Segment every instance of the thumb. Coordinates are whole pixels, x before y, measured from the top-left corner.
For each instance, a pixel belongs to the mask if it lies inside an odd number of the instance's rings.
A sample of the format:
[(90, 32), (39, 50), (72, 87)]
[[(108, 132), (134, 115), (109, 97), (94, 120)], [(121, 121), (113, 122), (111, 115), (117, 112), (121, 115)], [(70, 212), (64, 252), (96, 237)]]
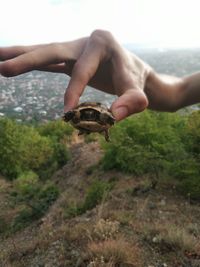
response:
[(129, 116), (129, 115), (143, 111), (148, 105), (148, 100), (145, 94), (142, 90), (134, 89), (129, 89), (114, 102), (111, 107), (111, 110), (113, 114), (117, 121), (119, 121)]

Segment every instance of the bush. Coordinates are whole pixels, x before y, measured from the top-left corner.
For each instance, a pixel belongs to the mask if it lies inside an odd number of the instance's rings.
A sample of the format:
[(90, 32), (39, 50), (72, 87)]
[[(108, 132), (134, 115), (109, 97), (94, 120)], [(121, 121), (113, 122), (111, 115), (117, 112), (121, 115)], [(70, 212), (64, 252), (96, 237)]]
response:
[[(0, 156), (1, 159), (0, 164), (0, 173), (6, 177), (10, 179), (15, 179), (22, 173), (31, 170), (36, 173), (41, 177), (45, 179), (49, 177), (53, 172), (64, 164), (69, 158), (69, 153), (64, 142), (60, 144), (59, 138), (61, 138), (61, 133), (64, 134), (63, 130), (58, 131), (59, 127), (57, 128), (58, 133), (54, 134), (55, 138), (50, 137), (42, 135), (34, 128), (29, 126), (17, 124), (17, 123), (11, 120), (7, 119), (0, 119), (0, 147), (1, 145)], [(44, 129), (43, 134), (46, 133)], [(48, 129), (48, 124), (46, 126)]]
[(111, 189), (112, 188), (112, 184), (107, 183), (109, 182), (100, 181), (96, 181), (92, 183), (92, 184), (89, 188), (86, 194), (86, 196), (84, 202), (82, 206), (82, 209), (85, 213), (85, 211), (93, 208), (102, 201), (102, 200)]
[(187, 161), (183, 167), (181, 171), (183, 180), (180, 180), (178, 189), (185, 195), (191, 198), (196, 200), (200, 200), (200, 167), (199, 169), (200, 163), (200, 111), (190, 113), (186, 124), (185, 134), (183, 138), (183, 141), (185, 145), (188, 155)]
[(121, 171), (138, 175), (148, 174), (154, 176), (158, 179), (164, 177), (171, 177), (177, 179), (182, 191), (196, 198), (199, 193), (198, 188), (200, 173), (199, 165), (200, 161), (200, 152), (199, 148), (200, 140), (200, 118), (199, 113), (194, 113), (188, 116), (182, 116), (177, 114), (157, 113), (148, 111), (131, 117), (117, 124), (111, 131), (111, 143), (103, 143), (105, 154), (102, 161), (102, 165), (104, 169), (117, 169)]
[(173, 165), (175, 160), (183, 161), (181, 160), (185, 158), (185, 153), (184, 146), (181, 142), (181, 138), (177, 134), (177, 128), (183, 128), (183, 122), (170, 114), (155, 114), (151, 112), (144, 112), (144, 113), (127, 119), (118, 124), (115, 128), (113, 128), (111, 133), (112, 143), (104, 144), (105, 154), (102, 164), (105, 169), (110, 169), (115, 168), (125, 172), (134, 173), (132, 174), (141, 175), (147, 173), (158, 174), (163, 171), (168, 172)]
[(70, 158), (70, 154), (68, 149), (66, 149), (66, 146), (61, 143), (54, 143), (54, 159), (57, 163), (57, 167), (59, 168), (63, 166)]
[(21, 170), (21, 166), (19, 156), (18, 158), (20, 145), (19, 142), (21, 138), (20, 139), (20, 134), (19, 129), (16, 124), (12, 121), (7, 119), (1, 119), (0, 122), (0, 148), (1, 146), (0, 153), (0, 159), (1, 157), (0, 164), (0, 171), (2, 175), (6, 176), (11, 179), (15, 177), (19, 174)]
[(34, 214), (32, 210), (33, 209), (28, 208), (24, 208), (15, 218), (13, 222), (11, 223), (9, 232), (13, 233), (22, 229), (28, 226), (35, 218), (34, 219)]
[(14, 232), (23, 228), (30, 224), (31, 222), (40, 218), (44, 215), (53, 202), (57, 199), (59, 195), (59, 191), (57, 187), (52, 183), (48, 182), (48, 183), (43, 184), (38, 180), (38, 176), (31, 172), (27, 172), (29, 173), (24, 173), (17, 178), (14, 184), (14, 188), (10, 195), (12, 200), (14, 204), (22, 207), (21, 211), (19, 213), (11, 224), (11, 231)]
[(35, 173), (31, 171), (23, 173), (22, 174), (18, 176), (14, 183), (14, 187), (17, 193), (18, 194), (22, 196), (31, 195), (31, 196), (35, 194), (37, 191), (39, 186), (38, 179), (38, 175)]
[(47, 136), (53, 139), (58, 142), (60, 142), (63, 138), (68, 137), (68, 138), (72, 135), (73, 131), (73, 127), (68, 124), (65, 122), (61, 120), (55, 120), (57, 121), (53, 121), (40, 125), (38, 128), (39, 133), (43, 136)]
[(8, 229), (8, 225), (4, 218), (2, 217), (0, 217), (0, 234), (4, 234), (7, 230)]
[(190, 198), (196, 200), (200, 201), (200, 180), (199, 176), (193, 176), (193, 177), (186, 179), (185, 179), (179, 183), (178, 188), (179, 191), (185, 195), (185, 196)]
[(187, 120), (187, 125), (185, 137), (185, 142), (187, 145), (187, 147), (188, 151), (192, 153), (198, 161), (199, 164), (200, 162), (200, 123), (200, 111), (196, 111), (189, 115), (188, 122)]
[(66, 209), (65, 214), (66, 218), (69, 218), (74, 217), (80, 215), (84, 213), (88, 210), (90, 210), (92, 209), (101, 202), (108, 192), (112, 189), (113, 185), (113, 183), (110, 183), (102, 181), (94, 181), (88, 189), (85, 196), (84, 202), (76, 205), (71, 205)]
[(41, 210), (43, 214), (44, 214), (50, 205), (58, 198), (59, 194), (59, 190), (57, 186), (56, 186), (52, 183), (48, 182), (48, 183), (44, 185), (38, 193), (38, 199), (40, 203), (39, 204), (42, 208)]

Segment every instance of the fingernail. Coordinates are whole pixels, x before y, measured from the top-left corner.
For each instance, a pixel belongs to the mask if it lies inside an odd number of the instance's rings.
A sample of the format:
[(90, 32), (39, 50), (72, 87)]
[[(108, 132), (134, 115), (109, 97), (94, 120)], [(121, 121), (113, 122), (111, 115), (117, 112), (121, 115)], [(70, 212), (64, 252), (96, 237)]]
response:
[(113, 114), (117, 121), (121, 120), (128, 116), (128, 111), (127, 107), (123, 106), (116, 108), (113, 112)]

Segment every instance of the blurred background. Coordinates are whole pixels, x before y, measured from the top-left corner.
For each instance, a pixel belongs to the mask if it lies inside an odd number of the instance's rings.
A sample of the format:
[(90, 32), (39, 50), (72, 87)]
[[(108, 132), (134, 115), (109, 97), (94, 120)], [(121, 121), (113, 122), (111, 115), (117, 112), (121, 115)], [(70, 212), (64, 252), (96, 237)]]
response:
[[(33, 0), (20, 0), (16, 1), (12, 0), (0, 0), (1, 11), (0, 22), (0, 46), (25, 45), (43, 43), (67, 41), (90, 35), (93, 30), (98, 29), (103, 29), (111, 31), (121, 44), (138, 55), (159, 72), (180, 76), (189, 74), (198, 71), (200, 66), (200, 55), (199, 51), (200, 45), (199, 33), (197, 28), (200, 23), (200, 18), (198, 14), (199, 6), (199, 1), (195, 0), (186, 1), (176, 0), (171, 0), (167, 1), (155, 0), (150, 1), (144, 0), (112, 0), (108, 1), (104, 0), (99, 1), (95, 0)], [(33, 117), (38, 120), (55, 119), (59, 117), (63, 109), (63, 95), (69, 79), (66, 75), (34, 72), (17, 77), (6, 79), (0, 76), (0, 112), (1, 116), (7, 115), (18, 119), (30, 121)], [(109, 106), (113, 100), (114, 96), (102, 93), (87, 87), (80, 101), (95, 100), (103, 102)]]

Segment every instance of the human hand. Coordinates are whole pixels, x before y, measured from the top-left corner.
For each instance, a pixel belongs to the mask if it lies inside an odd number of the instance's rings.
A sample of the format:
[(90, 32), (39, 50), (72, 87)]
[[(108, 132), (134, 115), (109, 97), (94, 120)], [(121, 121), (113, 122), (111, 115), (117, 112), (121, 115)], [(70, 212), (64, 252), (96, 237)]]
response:
[(0, 65), (0, 73), (5, 77), (15, 76), (29, 71), (36, 70), (65, 73), (71, 76), (71, 79), (66, 90), (64, 98), (64, 111), (66, 112), (77, 105), (87, 83), (99, 90), (119, 96), (110, 107), (113, 114), (118, 121), (134, 113), (142, 111), (148, 106), (148, 100), (144, 91), (147, 78), (151, 70), (150, 67), (136, 56), (123, 48), (115, 39), (111, 33), (101, 30), (97, 30), (92, 33), (90, 37), (84, 38), (69, 42), (46, 44), (30, 46), (19, 46), (3, 48), (0, 49), (0, 58), (3, 62)]

